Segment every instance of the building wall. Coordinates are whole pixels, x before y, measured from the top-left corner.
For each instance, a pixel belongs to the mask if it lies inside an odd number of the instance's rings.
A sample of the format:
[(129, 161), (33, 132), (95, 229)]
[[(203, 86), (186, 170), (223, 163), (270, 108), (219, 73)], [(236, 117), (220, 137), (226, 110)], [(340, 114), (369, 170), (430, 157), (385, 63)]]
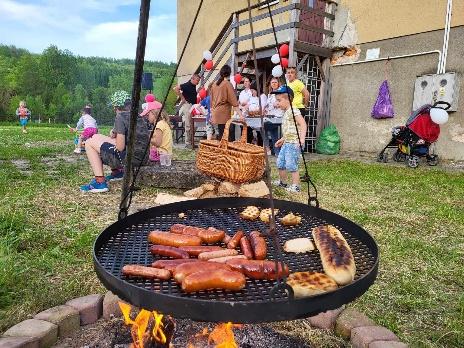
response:
[[(189, 78), (191, 74), (195, 71), (201, 62), (202, 58), (202, 52), (209, 49), (217, 37), (232, 13), (247, 7), (247, 0), (241, 0), (231, 1), (227, 0), (204, 0), (202, 7), (183, 59), (180, 65), (178, 73), (179, 81), (183, 81)], [(178, 59), (182, 50), (199, 4), (201, 0), (177, 0), (177, 45)], [(257, 48), (275, 43), (272, 35), (267, 35), (256, 39), (256, 44)], [(254, 22), (254, 33), (271, 27), (269, 18), (261, 21)], [(290, 18), (290, 13), (275, 15), (274, 20), (276, 26), (288, 23)], [(239, 51), (251, 50), (251, 39), (239, 44)], [(282, 0), (276, 5), (272, 6), (272, 9), (282, 6), (288, 6), (292, 1)], [(240, 36), (249, 34), (249, 25), (240, 28), (239, 33)], [(267, 12), (267, 8), (263, 9), (256, 9), (252, 11), (253, 16)], [(289, 40), (289, 34), (287, 33), (281, 33), (278, 40)], [(222, 62), (215, 62), (218, 68), (227, 61), (231, 54), (227, 54)], [(239, 20), (243, 20), (248, 19), (248, 12), (241, 14)], [(252, 4), (257, 3), (253, 0)]]
[[(413, 34), (431, 31), (444, 28), (447, 4), (446, 0), (349, 0), (339, 0), (340, 5), (345, 6), (349, 8), (358, 33), (359, 43), (364, 43), (397, 37)], [(464, 0), (453, 0), (453, 9), (452, 26), (457, 26), (464, 25)]]
[[(356, 151), (379, 152), (391, 137), (390, 131), (393, 126), (404, 124), (412, 110), (414, 86), (416, 77), (422, 75), (436, 73), (439, 54), (429, 54), (427, 55), (390, 60), (388, 72), (395, 113), (395, 118), (386, 120), (375, 120), (370, 115), (372, 107), (375, 103), (379, 87), (384, 78), (385, 61), (363, 63), (354, 65), (336, 66), (331, 66), (332, 86), (332, 94), (330, 116), (330, 122), (336, 125), (340, 133), (342, 141), (342, 151)], [(464, 25), (452, 29), (450, 35), (446, 72), (458, 72), (460, 88), (458, 111), (451, 113), (448, 123), (441, 127), (441, 133), (436, 148), (438, 154), (443, 158), (458, 160), (464, 160), (464, 32)], [(384, 57), (442, 49), (444, 30), (439, 30), (430, 32), (375, 42), (361, 45), (361, 60), (365, 59), (365, 51), (369, 48), (380, 47), (380, 57)]]

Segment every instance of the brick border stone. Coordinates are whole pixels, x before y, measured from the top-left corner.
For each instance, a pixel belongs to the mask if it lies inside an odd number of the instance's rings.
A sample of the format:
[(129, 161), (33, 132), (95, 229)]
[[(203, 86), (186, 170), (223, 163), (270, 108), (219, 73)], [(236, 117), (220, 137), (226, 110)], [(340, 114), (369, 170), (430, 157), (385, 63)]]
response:
[(79, 311), (80, 319), (80, 324), (85, 325), (93, 323), (99, 319), (102, 315), (103, 307), (103, 295), (99, 294), (92, 294), (94, 295), (83, 296), (85, 297), (76, 298), (65, 303), (67, 305), (74, 308)]
[(0, 337), (0, 348), (39, 348), (39, 339), (34, 337)]
[(71, 335), (75, 330), (79, 329), (80, 325), (80, 319), (79, 312), (75, 309), (69, 306), (64, 305), (53, 307), (39, 313), (33, 318), (37, 319), (44, 320), (52, 323), (58, 325), (58, 333), (59, 337), (67, 337)]
[(27, 319), (15, 325), (6, 331), (3, 336), (6, 337), (33, 337), (38, 339), (39, 345), (40, 348), (46, 348), (50, 347), (57, 341), (58, 337), (58, 326), (54, 324), (47, 321), (35, 319)]

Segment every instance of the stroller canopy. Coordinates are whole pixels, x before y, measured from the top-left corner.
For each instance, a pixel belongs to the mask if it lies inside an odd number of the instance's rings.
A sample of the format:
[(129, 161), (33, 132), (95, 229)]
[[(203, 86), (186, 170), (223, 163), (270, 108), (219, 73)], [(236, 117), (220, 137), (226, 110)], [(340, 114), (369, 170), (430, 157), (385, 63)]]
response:
[(426, 104), (414, 112), (407, 121), (406, 126), (413, 132), (422, 139), (430, 143), (434, 143), (438, 138), (440, 133), (440, 129), (439, 125), (433, 122), (430, 116), (430, 111), (431, 105)]

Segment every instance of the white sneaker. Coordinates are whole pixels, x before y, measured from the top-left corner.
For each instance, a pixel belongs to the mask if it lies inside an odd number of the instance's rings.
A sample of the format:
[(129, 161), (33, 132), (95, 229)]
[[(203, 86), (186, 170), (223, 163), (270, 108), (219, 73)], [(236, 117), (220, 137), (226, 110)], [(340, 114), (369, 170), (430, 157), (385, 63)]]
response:
[(295, 193), (296, 192), (301, 192), (301, 190), (299, 186), (294, 184), (293, 184), (289, 186), (285, 189), (289, 192)]
[(288, 185), (284, 183), (280, 180), (274, 180), (273, 182), (272, 180), (272, 185), (280, 187), (287, 188)]
[(81, 149), (77, 148), (74, 149), (76, 150), (72, 151), (77, 154), (81, 154)]

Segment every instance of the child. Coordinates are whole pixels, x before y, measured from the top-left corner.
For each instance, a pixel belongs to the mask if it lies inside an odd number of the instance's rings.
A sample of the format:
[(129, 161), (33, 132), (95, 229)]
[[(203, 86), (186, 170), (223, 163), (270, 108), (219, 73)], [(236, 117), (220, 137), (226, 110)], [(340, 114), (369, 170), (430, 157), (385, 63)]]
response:
[(83, 110), (82, 115), (78, 121), (75, 129), (76, 131), (83, 128), (83, 132), (79, 136), (74, 153), (80, 154), (81, 152), (82, 143), (93, 136), (93, 135), (98, 133), (97, 123), (95, 119), (91, 115), (91, 105), (86, 105)]
[(157, 104), (153, 103), (148, 103), (148, 104), (144, 111), (139, 116), (146, 117), (147, 115), (149, 123), (154, 123), (157, 117), (159, 117), (155, 130), (151, 139), (151, 145), (157, 149), (159, 155), (163, 154), (167, 154), (172, 155), (173, 147), (172, 131), (170, 124), (169, 116), (166, 111), (163, 110), (160, 115), (160, 109)]
[(26, 108), (26, 104), (25, 101), (20, 101), (19, 106), (20, 107), (16, 109), (16, 115), (19, 116), (19, 121), (22, 128), (22, 132), (24, 133), (28, 133), (27, 132), (26, 126), (28, 121), (28, 117), (30, 117), (30, 111)]
[[(207, 111), (206, 118), (206, 126), (207, 140), (209, 140), (213, 139), (213, 133), (215, 137), (217, 137), (218, 131), (217, 125), (212, 124), (211, 119), (211, 98), (208, 92), (207, 91), (207, 95), (202, 101), (201, 99), (200, 105), (204, 107)], [(212, 86), (212, 82), (208, 87), (208, 91), (210, 91)]]
[[(282, 121), (282, 138), (277, 141), (275, 147), (281, 147), (277, 160), (277, 166), (280, 179), (272, 183), (285, 188), (290, 192), (300, 192), (300, 181), (298, 167), (299, 158), (301, 150), (301, 146), (304, 144), (307, 127), (305, 121), (297, 107), (292, 107), (294, 93), (290, 87), (283, 85), (271, 93), (276, 95), (277, 104), (280, 109), (285, 110)], [(287, 172), (291, 172), (292, 181), (292, 185), (287, 185)], [(300, 138), (301, 144), (299, 143)], [(298, 134), (297, 132), (298, 125)]]

